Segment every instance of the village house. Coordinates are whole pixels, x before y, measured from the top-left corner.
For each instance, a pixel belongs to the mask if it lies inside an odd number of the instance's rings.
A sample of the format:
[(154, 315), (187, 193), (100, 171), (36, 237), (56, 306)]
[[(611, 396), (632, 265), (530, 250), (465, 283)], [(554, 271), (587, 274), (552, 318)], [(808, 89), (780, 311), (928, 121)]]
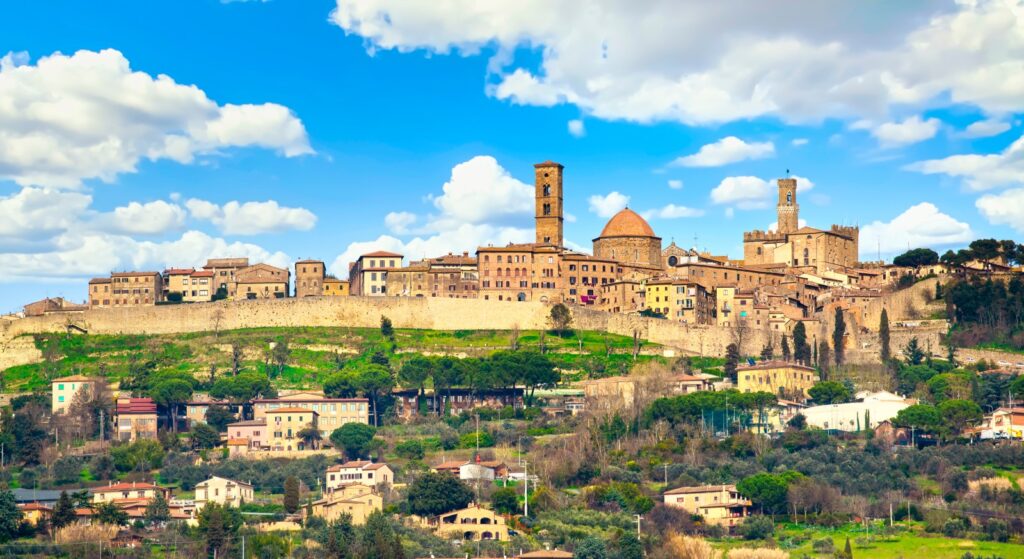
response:
[(457, 460), (443, 462), (433, 467), (432, 470), (439, 473), (445, 472), (449, 473), (463, 481), (472, 481), (484, 479), (489, 480), (507, 478), (509, 473), (509, 468), (505, 463), (495, 460), (481, 460), (477, 461)]
[(88, 288), (89, 296), (88, 304), (89, 308), (151, 306), (164, 300), (163, 276), (158, 272), (114, 272), (107, 278), (95, 278), (90, 280)]
[[(515, 388), (474, 390), (465, 388), (449, 388), (439, 394), (432, 390), (426, 390), (422, 397), (424, 401), (423, 405), (430, 414), (438, 409), (447, 410), (450, 415), (458, 415), (463, 412), (481, 408), (498, 409), (509, 407), (522, 410), (523, 406), (524, 388)], [(406, 421), (419, 414), (421, 406), (419, 402), (420, 397), (418, 389), (396, 389), (392, 393), (395, 398), (395, 410), (398, 417)]]
[(180, 302), (204, 302), (211, 301), (216, 292), (214, 285), (214, 272), (210, 270), (201, 270), (172, 268), (163, 271), (163, 279), (164, 299), (170, 301), (180, 296)]
[(350, 291), (353, 296), (387, 296), (388, 275), (391, 270), (402, 268), (404, 255), (385, 251), (376, 251), (359, 256), (355, 262), (350, 264), (349, 271)]
[(995, 410), (992, 414), (985, 417), (978, 429), (980, 437), (984, 439), (1009, 439), (1020, 440), (1024, 439), (1024, 408), (1020, 407), (1010, 408), (1003, 407)]
[(710, 486), (681, 487), (664, 492), (664, 501), (667, 506), (684, 509), (689, 513), (702, 516), (707, 524), (731, 528), (740, 524), (749, 514), (749, 509), (752, 505), (751, 501), (741, 496), (734, 485), (714, 485)]
[(300, 433), (307, 428), (318, 429), (317, 419), (319, 414), (315, 411), (299, 407), (286, 407), (266, 411), (267, 428), (270, 434), (267, 444), (272, 451), (294, 451), (313, 450), (319, 447), (316, 441), (308, 442), (300, 438)]
[(38, 503), (32, 503), (18, 504), (17, 507), (22, 513), (23, 520), (29, 523), (33, 526), (38, 526), (41, 520), (48, 523), (54, 511), (51, 507)]
[(420, 519), (421, 526), (434, 530), (439, 537), (460, 539), (466, 541), (487, 541), (491, 540), (508, 541), (509, 534), (505, 519), (493, 511), (471, 503), (468, 507), (427, 519)]
[(289, 297), (290, 270), (263, 263), (259, 263), (236, 271), (233, 287), (229, 289), (233, 300), (276, 299)]
[(323, 438), (327, 438), (333, 431), (350, 422), (369, 424), (369, 411), (368, 398), (327, 398), (321, 393), (305, 391), (282, 395), (277, 398), (256, 399), (252, 401), (254, 419), (264, 419), (270, 411), (283, 407), (296, 408), (302, 408), (316, 412), (318, 420), (317, 424)]
[(753, 392), (769, 392), (781, 398), (802, 401), (808, 397), (808, 391), (819, 379), (814, 368), (790, 362), (777, 361), (764, 361), (751, 365), (744, 365), (737, 367), (737, 387), (740, 392), (748, 393)]
[(58, 414), (65, 413), (73, 402), (75, 397), (80, 393), (83, 393), (83, 397), (88, 397), (89, 393), (94, 390), (97, 383), (106, 381), (81, 375), (73, 375), (66, 377), (59, 378), (51, 381), (52, 404), (52, 414)]
[(108, 486), (103, 486), (91, 489), (94, 503), (113, 502), (117, 503), (128, 500), (143, 500), (148, 501), (156, 498), (159, 493), (166, 499), (170, 500), (170, 490), (150, 483), (142, 482), (127, 482), (115, 483), (111, 482)]
[(312, 516), (320, 517), (329, 523), (338, 519), (344, 514), (349, 514), (354, 525), (363, 525), (372, 512), (383, 510), (383, 500), (380, 494), (372, 487), (360, 484), (341, 485), (310, 505)]
[(117, 431), (117, 440), (128, 442), (133, 442), (138, 439), (156, 439), (158, 431), (158, 419), (156, 403), (150, 398), (142, 398), (122, 397), (117, 399), (114, 421)]
[(227, 433), (229, 444), (229, 451), (233, 447), (243, 446), (241, 441), (245, 442), (246, 450), (259, 450), (269, 446), (269, 435), (267, 427), (266, 418), (252, 420), (245, 420), (231, 423), (227, 425)]
[(201, 509), (208, 503), (216, 503), (228, 506), (238, 507), (245, 502), (252, 502), (254, 493), (252, 484), (236, 481), (220, 477), (214, 476), (209, 479), (195, 485), (195, 507)]
[(388, 465), (383, 463), (374, 463), (370, 461), (350, 461), (342, 464), (337, 464), (329, 467), (326, 471), (325, 488), (327, 492), (331, 492), (342, 486), (355, 483), (373, 487), (386, 486), (394, 483), (394, 473)]
[(77, 304), (60, 297), (48, 297), (37, 301), (23, 305), (23, 312), (25, 317), (42, 316), (47, 314), (75, 312), (81, 312), (88, 309), (88, 305)]

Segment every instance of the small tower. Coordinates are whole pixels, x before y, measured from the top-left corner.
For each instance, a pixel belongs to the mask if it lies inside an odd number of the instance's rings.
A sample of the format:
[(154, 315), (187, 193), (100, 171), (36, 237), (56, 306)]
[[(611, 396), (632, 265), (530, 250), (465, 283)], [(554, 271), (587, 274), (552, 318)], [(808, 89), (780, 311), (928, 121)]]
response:
[(536, 243), (540, 245), (562, 247), (563, 240), (563, 165), (550, 161), (535, 164), (535, 191), (536, 211), (535, 215)]
[(799, 207), (796, 200), (797, 188), (797, 183), (795, 178), (780, 178), (778, 181), (778, 191), (779, 195), (777, 209), (777, 231), (784, 234), (793, 233), (799, 229)]

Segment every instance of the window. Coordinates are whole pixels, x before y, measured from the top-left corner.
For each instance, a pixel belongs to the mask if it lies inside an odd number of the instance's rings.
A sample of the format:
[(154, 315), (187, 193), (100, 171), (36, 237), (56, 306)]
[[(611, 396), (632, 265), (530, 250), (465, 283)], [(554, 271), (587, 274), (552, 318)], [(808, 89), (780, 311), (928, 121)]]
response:
[(551, 185), (545, 184), (543, 187), (543, 196), (549, 196), (551, 195), (550, 186)]

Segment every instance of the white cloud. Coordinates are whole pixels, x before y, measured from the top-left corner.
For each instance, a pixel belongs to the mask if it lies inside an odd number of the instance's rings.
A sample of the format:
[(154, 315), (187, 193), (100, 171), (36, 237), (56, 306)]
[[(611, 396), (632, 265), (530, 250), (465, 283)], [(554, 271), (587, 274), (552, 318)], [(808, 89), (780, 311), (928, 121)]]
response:
[(414, 213), (404, 212), (389, 212), (385, 217), (384, 222), (388, 230), (396, 234), (403, 234), (408, 232), (409, 226), (413, 225), (418, 219)]
[(76, 225), (80, 216), (87, 211), (92, 202), (92, 196), (77, 192), (70, 192), (49, 188), (24, 187), (19, 192), (6, 196), (0, 196), (0, 247), (0, 253), (50, 249), (52, 239), (57, 235)]
[[(1017, 1), (916, 2), (888, 5), (882, 18), (873, 4), (829, 1), (783, 5), (732, 0), (693, 4), (683, 11), (671, 0), (654, 0), (639, 11), (633, 3), (592, 0), (495, 2), (452, 0), (425, 9), (420, 3), (382, 0), (338, 0), (330, 19), (347, 33), (362, 36), (368, 49), (474, 54), (484, 50), (495, 53), (489, 65), (489, 94), (509, 102), (545, 106), (569, 102), (596, 118), (642, 122), (667, 121), (701, 124), (774, 116), (788, 122), (817, 121), (828, 117), (884, 119), (892, 106), (911, 107), (957, 104), (975, 105), (990, 113), (1013, 112), (1024, 108), (1024, 81), (1010, 78), (1024, 72), (1024, 27), (1019, 25), (1024, 9)], [(541, 53), (539, 62), (510, 55), (521, 47)]]
[(1010, 123), (1000, 119), (987, 119), (974, 122), (967, 126), (962, 135), (969, 138), (978, 138), (989, 137), (999, 135), (1009, 130), (1011, 127)]
[(942, 122), (935, 118), (925, 120), (916, 115), (899, 122), (887, 122), (879, 125), (875, 125), (868, 121), (859, 121), (850, 126), (854, 129), (863, 129), (870, 130), (872, 135), (876, 138), (882, 147), (897, 147), (920, 142), (935, 137)]
[(568, 130), (571, 135), (578, 138), (585, 136), (586, 133), (584, 123), (582, 120), (577, 119), (568, 121)]
[(970, 225), (941, 212), (934, 204), (923, 202), (912, 206), (889, 222), (875, 221), (861, 228), (860, 233), (860, 245), (862, 254), (873, 255), (879, 250), (884, 253), (893, 253), (920, 247), (935, 247), (966, 242), (974, 238)]
[(630, 196), (621, 194), (615, 190), (606, 195), (591, 195), (588, 200), (590, 211), (603, 218), (610, 218), (629, 204)]
[(311, 230), (315, 225), (318, 217), (305, 208), (282, 207), (275, 201), (241, 203), (237, 201), (231, 201), (221, 206), (201, 199), (190, 199), (185, 204), (193, 218), (210, 221), (226, 234), (233, 235), (252, 235), (290, 230)]
[(711, 192), (711, 199), (713, 203), (721, 205), (734, 205), (741, 209), (754, 209), (768, 207), (773, 191), (771, 185), (766, 181), (757, 177), (749, 176), (734, 176), (723, 179)]
[(696, 154), (680, 157), (671, 162), (670, 166), (703, 167), (716, 167), (750, 159), (760, 159), (774, 155), (775, 150), (773, 142), (756, 142), (748, 143), (741, 139), (734, 136), (728, 136), (716, 142), (702, 146)]
[(668, 184), (669, 188), (676, 190), (683, 189), (683, 181), (678, 179), (669, 179)]
[(196, 86), (178, 84), (168, 75), (155, 76), (131, 70), (128, 60), (118, 51), (109, 49), (96, 52), (81, 50), (70, 56), (57, 53), (39, 59), (35, 65), (28, 65), (26, 56), (10, 54), (0, 59), (0, 179), (10, 179), (22, 185), (76, 187), (85, 179), (113, 180), (118, 174), (135, 172), (139, 161), (167, 159), (190, 164), (197, 156), (232, 147), (256, 146), (275, 150), (288, 157), (312, 153), (303, 124), (285, 107), (271, 103), (256, 105), (218, 105)]
[(699, 209), (691, 208), (683, 206), (678, 206), (674, 204), (669, 204), (663, 207), (649, 210), (640, 213), (647, 220), (658, 218), (663, 219), (671, 219), (697, 217), (704, 215), (704, 211)]
[(1008, 186), (1024, 185), (1024, 135), (1015, 141), (1001, 153), (984, 155), (972, 154), (955, 155), (940, 159), (922, 161), (906, 166), (908, 170), (917, 171), (924, 174), (943, 174), (948, 176), (961, 178), (970, 190), (979, 191)]
[(805, 138), (796, 138), (791, 141), (791, 144), (795, 147), (800, 147), (805, 145), (808, 144), (809, 140)]
[(104, 218), (114, 230), (125, 233), (134, 234), (156, 234), (163, 233), (180, 228), (184, 225), (186, 213), (180, 206), (161, 200), (146, 203), (131, 202), (127, 205), (115, 208), (109, 215)]
[(976, 202), (976, 207), (989, 222), (993, 224), (1009, 226), (1018, 232), (1024, 234), (1024, 188), (1017, 188), (1008, 190), (999, 194), (987, 194), (980, 197)]
[(512, 177), (492, 156), (477, 156), (453, 167), (450, 179), (442, 186), (443, 194), (433, 199), (435, 207), (441, 211), (441, 215), (435, 217), (430, 226), (434, 230), (446, 230), (454, 228), (463, 223), (476, 223), (502, 221), (530, 215), (534, 209), (534, 187)]

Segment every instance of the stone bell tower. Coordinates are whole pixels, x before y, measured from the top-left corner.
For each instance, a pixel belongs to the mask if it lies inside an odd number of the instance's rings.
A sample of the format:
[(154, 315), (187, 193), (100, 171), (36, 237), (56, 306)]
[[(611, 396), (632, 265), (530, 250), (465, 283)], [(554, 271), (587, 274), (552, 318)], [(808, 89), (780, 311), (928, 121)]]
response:
[(777, 232), (785, 234), (792, 233), (799, 229), (799, 207), (796, 200), (797, 188), (797, 183), (795, 178), (780, 178), (778, 181), (778, 188), (777, 221), (778, 225)]
[(536, 208), (535, 219), (536, 241), (538, 245), (561, 247), (563, 242), (563, 165), (550, 161), (535, 164), (535, 202)]

